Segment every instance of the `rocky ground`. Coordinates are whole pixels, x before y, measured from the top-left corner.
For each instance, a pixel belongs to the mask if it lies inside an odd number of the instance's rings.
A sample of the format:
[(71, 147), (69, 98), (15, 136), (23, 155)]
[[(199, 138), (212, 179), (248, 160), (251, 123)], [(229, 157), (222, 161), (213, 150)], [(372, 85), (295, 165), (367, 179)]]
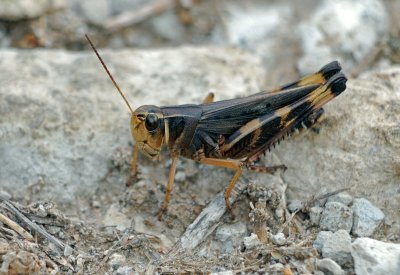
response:
[[(400, 66), (400, 22), (396, 16), (400, 10), (399, 1), (303, 1), (297, 5), (289, 1), (107, 1), (24, 0), (20, 1), (0, 1), (0, 218), (0, 274), (50, 273), (109, 274), (161, 273), (270, 274), (399, 274), (400, 244)], [(277, 165), (284, 164), (289, 168), (272, 175), (245, 173), (233, 192), (233, 213), (226, 212), (222, 194), (233, 173), (223, 169), (201, 165), (189, 160), (179, 160), (176, 181), (168, 211), (160, 222), (156, 217), (164, 195), (170, 162), (168, 152), (163, 152), (159, 162), (153, 162), (140, 155), (138, 176), (134, 185), (126, 187), (133, 141), (130, 136), (129, 113), (84, 38), (84, 32), (90, 35), (117, 81), (135, 108), (144, 104), (167, 105), (200, 102), (209, 91), (215, 92), (217, 100), (244, 96), (292, 81), (335, 59), (340, 61), (349, 80), (347, 90), (326, 106), (323, 120), (311, 129), (295, 133), (266, 155), (261, 163)]]

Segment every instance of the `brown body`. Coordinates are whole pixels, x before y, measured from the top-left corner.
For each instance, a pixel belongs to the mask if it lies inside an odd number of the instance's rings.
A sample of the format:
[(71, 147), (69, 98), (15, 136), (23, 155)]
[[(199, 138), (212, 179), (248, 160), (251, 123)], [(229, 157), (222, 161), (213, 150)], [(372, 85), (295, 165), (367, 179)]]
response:
[[(177, 161), (180, 156), (198, 161), (202, 163), (232, 169), (236, 171), (226, 190), (225, 195), (226, 207), (230, 209), (229, 196), (243, 169), (247, 169), (259, 172), (273, 173), (277, 168), (286, 168), (282, 166), (265, 167), (254, 165), (260, 155), (273, 146), (291, 132), (298, 128), (314, 124), (323, 112), (322, 106), (346, 89), (346, 79), (338, 62), (334, 61), (328, 64), (316, 73), (268, 93), (262, 92), (247, 97), (223, 101), (213, 102), (213, 95), (208, 95), (202, 104), (197, 104), (159, 107), (151, 105), (144, 105), (133, 111), (110, 74), (111, 79), (126, 102), (132, 113), (131, 122), (131, 130), (135, 143), (133, 152), (131, 178), (136, 174), (137, 160), (137, 154), (139, 150), (152, 159), (157, 159), (163, 145), (168, 146), (172, 159), (165, 197), (161, 210), (166, 211), (172, 189)], [(106, 70), (108, 71), (97, 52), (91, 44)]]

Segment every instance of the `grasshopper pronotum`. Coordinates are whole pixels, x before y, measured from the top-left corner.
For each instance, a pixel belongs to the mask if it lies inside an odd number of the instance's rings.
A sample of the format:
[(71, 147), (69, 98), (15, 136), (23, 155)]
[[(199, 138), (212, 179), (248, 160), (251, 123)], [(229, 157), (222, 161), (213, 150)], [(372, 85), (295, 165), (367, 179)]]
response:
[(153, 159), (157, 159), (164, 144), (168, 147), (172, 160), (164, 199), (159, 217), (166, 211), (173, 185), (177, 161), (180, 156), (206, 164), (233, 169), (235, 173), (224, 194), (227, 209), (232, 209), (229, 200), (231, 192), (244, 169), (267, 173), (272, 173), (281, 168), (285, 169), (284, 165), (267, 167), (254, 164), (263, 153), (293, 131), (303, 125), (312, 126), (323, 113), (322, 106), (345, 90), (347, 78), (341, 71), (341, 66), (336, 60), (322, 67), (318, 72), (269, 92), (262, 92), (242, 98), (213, 102), (213, 95), (209, 94), (201, 104), (192, 104), (160, 107), (152, 105), (145, 105), (133, 110), (87, 35), (86, 37), (115, 86), (127, 105), (131, 113), (131, 132), (135, 142), (133, 149), (130, 179), (135, 176), (137, 169), (137, 156), (139, 150), (147, 156)]

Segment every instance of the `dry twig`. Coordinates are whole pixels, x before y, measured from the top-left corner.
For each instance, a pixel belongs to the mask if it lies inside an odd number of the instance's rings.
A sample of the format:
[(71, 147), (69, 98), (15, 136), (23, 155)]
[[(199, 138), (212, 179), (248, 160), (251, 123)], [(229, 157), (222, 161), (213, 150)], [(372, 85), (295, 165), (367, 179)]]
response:
[(0, 222), (2, 222), (8, 226), (20, 235), (26, 239), (30, 241), (34, 241), (34, 239), (32, 235), (19, 225), (15, 222), (6, 216), (1, 213), (0, 214)]
[(19, 210), (13, 203), (2, 196), (0, 194), (0, 201), (3, 201), (4, 206), (5, 205), (6, 209), (12, 213), (19, 219), (31, 230), (35, 232), (43, 237), (60, 249), (63, 251), (65, 249), (66, 245), (62, 242), (50, 234), (45, 230), (38, 225), (31, 221), (23, 214)]
[[(182, 251), (189, 251), (194, 249), (208, 237), (217, 227), (220, 223), (221, 218), (226, 211), (226, 207), (224, 197), (224, 192), (221, 192), (208, 204), (198, 216), (193, 223), (188, 226), (185, 232), (181, 235), (180, 239), (174, 246), (170, 251), (170, 255), (176, 254)], [(243, 176), (240, 181), (239, 180), (234, 189), (236, 194), (241, 194), (245, 189), (248, 184), (247, 180)], [(231, 205), (236, 201), (238, 196), (231, 195)]]
[(141, 22), (150, 17), (160, 13), (174, 7), (176, 3), (176, 0), (155, 0), (148, 3), (137, 9), (132, 10), (124, 12), (120, 14), (113, 18), (111, 18), (105, 21), (104, 26), (109, 32), (111, 32), (137, 24)]

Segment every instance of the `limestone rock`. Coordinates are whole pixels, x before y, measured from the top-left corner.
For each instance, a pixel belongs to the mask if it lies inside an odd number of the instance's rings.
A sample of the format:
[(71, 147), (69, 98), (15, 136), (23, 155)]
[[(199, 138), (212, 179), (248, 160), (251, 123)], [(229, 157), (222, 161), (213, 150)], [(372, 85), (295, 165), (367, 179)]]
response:
[(352, 207), (354, 219), (353, 220), (352, 234), (356, 236), (365, 237), (371, 236), (374, 231), (384, 218), (385, 216), (383, 212), (372, 204), (367, 200), (363, 198), (355, 199)]
[(18, 20), (34, 18), (39, 16), (50, 10), (58, 9), (64, 7), (66, 5), (64, 0), (15, 0), (11, 1), (7, 0), (0, 0), (0, 19), (14, 21)]
[(354, 260), (355, 273), (358, 275), (373, 275), (396, 274), (400, 274), (400, 244), (388, 243), (368, 238), (359, 238), (352, 243), (351, 254)]
[[(132, 142), (130, 131), (128, 110), (105, 73), (93, 52), (79, 53), (68, 53), (63, 51), (45, 50), (28, 51), (2, 50), (0, 54), (0, 142), (0, 181), (2, 188), (13, 196), (27, 193), (28, 188), (40, 186), (35, 194), (42, 199), (51, 198), (56, 202), (72, 203), (80, 196), (84, 197), (93, 195), (100, 181), (105, 177), (113, 151)], [(110, 69), (134, 108), (147, 104), (166, 105), (192, 103), (199, 103), (211, 89), (215, 91), (217, 100), (237, 97), (259, 91), (264, 73), (258, 58), (238, 50), (210, 48), (180, 48), (172, 50), (136, 51), (128, 50), (111, 52), (100, 50)]]
[(349, 234), (352, 227), (353, 221), (353, 216), (351, 208), (350, 208), (343, 204), (338, 202), (327, 202), (321, 216), (320, 224), (321, 230), (328, 230), (334, 232), (340, 229), (345, 229)]

